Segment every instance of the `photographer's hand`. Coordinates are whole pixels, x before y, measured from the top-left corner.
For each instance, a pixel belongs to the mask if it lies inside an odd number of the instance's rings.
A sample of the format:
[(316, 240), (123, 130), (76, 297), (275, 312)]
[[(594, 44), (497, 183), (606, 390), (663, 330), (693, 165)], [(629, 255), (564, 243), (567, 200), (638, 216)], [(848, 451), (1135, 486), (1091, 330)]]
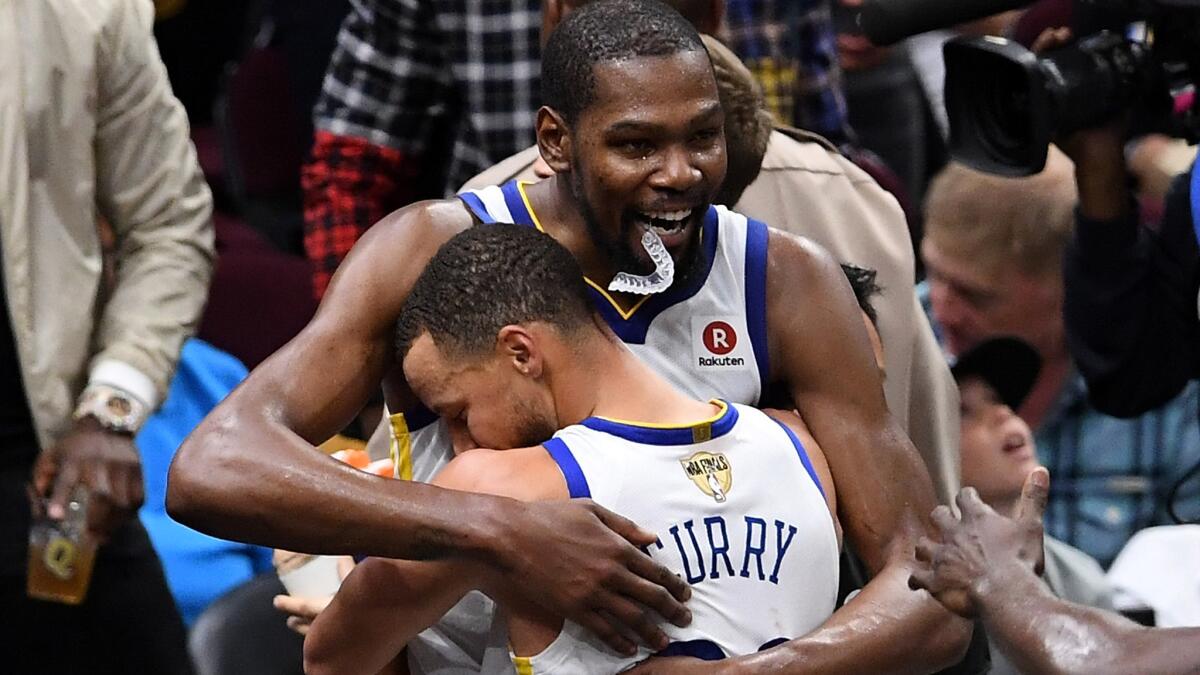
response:
[[(1103, 222), (1124, 221), (1129, 214), (1132, 195), (1130, 191), (1124, 153), (1124, 144), (1128, 129), (1128, 114), (1122, 113), (1116, 118), (1100, 126), (1070, 133), (1056, 139), (1056, 143), (1074, 162), (1080, 214), (1089, 220)], [(1032, 46), (1032, 51), (1039, 54), (1063, 46), (1069, 42), (1072, 36), (1069, 28), (1049, 28), (1042, 32)]]

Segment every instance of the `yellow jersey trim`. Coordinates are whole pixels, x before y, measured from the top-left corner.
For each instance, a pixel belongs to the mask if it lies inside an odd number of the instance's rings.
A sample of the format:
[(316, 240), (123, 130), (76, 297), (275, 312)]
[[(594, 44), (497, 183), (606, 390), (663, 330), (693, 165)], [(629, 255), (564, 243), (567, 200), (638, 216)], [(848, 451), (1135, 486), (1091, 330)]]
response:
[(534, 675), (534, 671), (531, 658), (527, 657), (520, 657), (513, 655), (512, 660), (516, 671), (516, 675)]
[(396, 413), (389, 416), (389, 423), (391, 431), (391, 438), (389, 446), (389, 454), (394, 466), (394, 477), (403, 480), (412, 480), (413, 469), (412, 460), (412, 449), (411, 436), (404, 413)]
[[(584, 281), (603, 296), (624, 320), (631, 318), (635, 312), (653, 296), (648, 295), (644, 296), (627, 311), (609, 294), (607, 290), (584, 275)], [(532, 184), (532, 181), (518, 181), (517, 185), (519, 193), (536, 229), (545, 234), (545, 230), (531, 204), (526, 192), (525, 186)]]
[(717, 405), (720, 409), (717, 413), (704, 420), (688, 424), (662, 424), (631, 421), (601, 416), (595, 416), (599, 419), (627, 426), (651, 429), (690, 429), (694, 431), (708, 429), (728, 412), (728, 405), (725, 401), (718, 399), (710, 399), (709, 403)]

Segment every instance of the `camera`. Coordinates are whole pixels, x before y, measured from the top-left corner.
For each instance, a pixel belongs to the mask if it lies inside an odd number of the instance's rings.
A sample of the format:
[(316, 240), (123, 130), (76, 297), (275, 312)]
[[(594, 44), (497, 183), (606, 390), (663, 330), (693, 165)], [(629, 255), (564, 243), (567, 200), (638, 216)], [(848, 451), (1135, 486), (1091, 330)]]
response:
[[(1050, 141), (1056, 136), (1095, 126), (1126, 113), (1136, 132), (1163, 132), (1195, 143), (1200, 136), (1200, 102), (1196, 97), (1196, 81), (1200, 74), (1200, 0), (1074, 0), (1072, 26), (1075, 43), (1039, 55), (1013, 41), (997, 37), (960, 37), (945, 43), (945, 98), (950, 124), (950, 151), (956, 160), (981, 171), (1008, 176), (1028, 176), (1043, 170)], [(882, 44), (931, 28), (939, 28), (1027, 5), (1031, 0), (893, 0), (889, 9), (883, 10), (886, 0), (868, 0), (859, 19), (871, 38), (873, 26)]]

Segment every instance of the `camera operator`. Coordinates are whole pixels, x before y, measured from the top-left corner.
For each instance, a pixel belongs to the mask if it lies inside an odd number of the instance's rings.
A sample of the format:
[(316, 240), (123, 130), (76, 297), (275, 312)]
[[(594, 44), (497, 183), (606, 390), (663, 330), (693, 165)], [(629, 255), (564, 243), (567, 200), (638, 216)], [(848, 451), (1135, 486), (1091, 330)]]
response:
[(1137, 208), (1130, 192), (1120, 128), (1112, 126), (1078, 133), (1064, 147), (1075, 161), (1079, 196), (1076, 233), (1066, 255), (1065, 277), (1066, 285), (1065, 310), (1070, 346), (1088, 382), (1093, 404), (1112, 415), (1133, 416), (1169, 401), (1197, 374), (1200, 339), (1197, 303), (1199, 254), (1190, 201), (1191, 171), (1176, 178), (1168, 192), (1162, 220), (1157, 232), (1138, 225)]
[(1177, 177), (1169, 190), (1161, 223), (1156, 231), (1140, 225), (1125, 160), (1123, 125), (1116, 121), (1100, 128), (1078, 132), (1063, 141), (1062, 147), (1074, 161), (1079, 195), (1076, 230), (1065, 257), (1065, 314), (1070, 348), (1088, 383), (1091, 401), (1098, 409), (1116, 416), (1133, 416), (1157, 407), (1175, 397), (1190, 380), (1200, 376), (1200, 323), (1198, 305), (1200, 255), (1191, 204), (1191, 170)]

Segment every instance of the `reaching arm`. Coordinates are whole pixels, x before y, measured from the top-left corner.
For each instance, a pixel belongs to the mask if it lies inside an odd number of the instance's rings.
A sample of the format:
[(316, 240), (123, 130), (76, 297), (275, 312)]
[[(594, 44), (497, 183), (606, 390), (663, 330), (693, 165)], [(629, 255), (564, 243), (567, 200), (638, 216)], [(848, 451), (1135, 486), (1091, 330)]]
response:
[(740, 672), (770, 672), (875, 673), (933, 671), (953, 664), (962, 654), (970, 634), (969, 624), (948, 612), (928, 596), (910, 591), (906, 582), (915, 562), (913, 551), (917, 539), (928, 530), (927, 515), (936, 503), (931, 482), (918, 454), (889, 415), (867, 337), (852, 294), (840, 269), (827, 253), (810, 243), (772, 230), (769, 245), (767, 308), (773, 378), (787, 382), (799, 413), (824, 451), (837, 490), (839, 519), (854, 548), (874, 576), (862, 591), (813, 633), (757, 655), (739, 658), (733, 668)]
[(925, 540), (918, 546), (918, 557), (926, 563), (912, 575), (912, 584), (944, 598), (949, 593), (967, 596), (969, 603), (955, 608), (966, 613), (978, 612), (989, 635), (1021, 672), (1057, 675), (1099, 675), (1133, 673), (1173, 675), (1200, 672), (1200, 629), (1149, 629), (1111, 612), (1069, 603), (1054, 597), (1037, 576), (1043, 544), (1041, 523), (1049, 487), (1047, 471), (1038, 468), (1026, 481), (1015, 518), (1002, 517), (981, 501), (974, 489), (964, 489), (958, 498), (961, 519), (942, 506), (934, 512), (941, 543)]
[[(375, 673), (392, 661), (411, 639), (437, 621), (469, 591), (486, 587), (493, 596), (503, 586), (490, 582), (489, 569), (476, 563), (459, 561), (407, 561), (372, 558), (360, 563), (345, 581), (328, 607), (317, 617), (304, 643), (305, 672), (314, 675), (341, 673)], [(565, 485), (554, 464), (540, 447), (508, 451), (474, 450), (457, 457), (435, 477), (432, 484), (455, 490), (467, 490), (529, 501), (554, 497), (566, 499)]]
[(367, 475), (323, 456), (312, 447), (340, 430), (358, 411), (392, 365), (391, 328), (412, 283), (438, 246), (470, 223), (469, 216), (455, 203), (426, 203), (400, 211), (376, 225), (345, 262), (312, 322), (294, 339), (260, 365), (186, 440), (171, 466), (167, 505), (174, 518), (215, 535), (303, 552), (374, 553), (392, 557), (420, 558), (479, 549), (484, 545), (479, 526), (450, 514), (466, 509), (478, 514), (484, 527), (505, 506), (494, 501), (449, 494), (426, 485), (392, 482)]

